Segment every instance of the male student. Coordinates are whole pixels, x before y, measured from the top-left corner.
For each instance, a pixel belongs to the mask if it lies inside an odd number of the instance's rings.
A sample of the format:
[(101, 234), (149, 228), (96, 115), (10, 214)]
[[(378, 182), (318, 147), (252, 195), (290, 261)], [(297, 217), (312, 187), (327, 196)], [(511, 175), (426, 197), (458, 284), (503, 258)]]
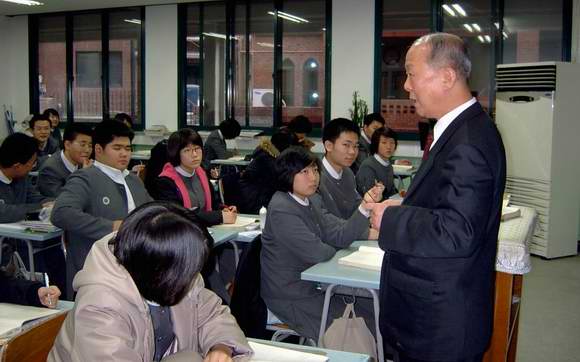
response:
[(17, 133), (7, 136), (0, 147), (0, 223), (7, 223), (20, 221), (25, 219), (27, 213), (40, 210), (44, 206), (49, 206), (50, 200), (38, 193), (29, 180), (27, 176), (35, 164), (37, 158), (38, 142), (33, 138), (22, 133)]
[(51, 137), (51, 122), (48, 117), (43, 114), (35, 114), (28, 123), (33, 137), (38, 141), (37, 153), (38, 159), (38, 165), (40, 166), (48, 156), (58, 151), (59, 146), (54, 138)]
[(240, 135), (241, 131), (241, 127), (237, 120), (230, 118), (221, 122), (216, 130), (212, 131), (204, 143), (203, 152), (203, 159), (202, 164), (205, 170), (209, 170), (211, 167), (211, 161), (215, 159), (225, 159), (233, 156), (232, 152), (227, 150), (226, 145), (226, 140), (230, 139), (234, 139)]
[(365, 116), (363, 122), (363, 126), (362, 131), (360, 135), (359, 142), (359, 152), (356, 160), (351, 167), (355, 175), (363, 161), (371, 155), (371, 142), (373, 133), (378, 129), (385, 126), (385, 121), (383, 117), (378, 113), (370, 113)]
[[(322, 139), (325, 149), (325, 155), (322, 161), (320, 180), (319, 193), (325, 209), (337, 217), (348, 220), (361, 204), (362, 196), (357, 192), (355, 176), (350, 167), (356, 159), (358, 151), (359, 128), (353, 121), (343, 118), (337, 118), (332, 120), (324, 127)], [(381, 200), (383, 188), (379, 185), (369, 190), (374, 200)]]
[(95, 241), (118, 229), (123, 219), (134, 209), (142, 204), (151, 200), (140, 179), (135, 175), (126, 170), (131, 157), (131, 142), (134, 134), (127, 126), (120, 122), (107, 120), (100, 123), (96, 126), (93, 135), (95, 158), (93, 166), (79, 170), (71, 174), (56, 201), (51, 217), (53, 224), (65, 230), (68, 239), (67, 274), (67, 294), (69, 298), (73, 297), (72, 281), (77, 272), (82, 269), (86, 257)]
[(66, 126), (64, 134), (63, 150), (49, 157), (41, 166), (39, 170), (39, 175), (37, 183), (40, 193), (48, 197), (57, 197), (65, 183), (68, 176), (79, 168), (87, 167), (91, 164), (89, 158), (92, 151), (92, 131), (90, 127), (76, 123), (72, 123)]

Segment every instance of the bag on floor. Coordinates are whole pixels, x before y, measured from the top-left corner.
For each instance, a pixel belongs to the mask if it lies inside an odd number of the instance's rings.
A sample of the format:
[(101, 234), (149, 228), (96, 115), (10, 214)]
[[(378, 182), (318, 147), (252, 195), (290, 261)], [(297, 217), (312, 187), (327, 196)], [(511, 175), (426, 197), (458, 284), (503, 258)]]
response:
[(331, 349), (358, 353), (367, 354), (377, 361), (377, 349), (375, 340), (362, 317), (356, 317), (354, 309), (354, 303), (347, 303), (342, 317), (335, 319), (325, 333), (322, 339), (322, 346), (320, 347)]

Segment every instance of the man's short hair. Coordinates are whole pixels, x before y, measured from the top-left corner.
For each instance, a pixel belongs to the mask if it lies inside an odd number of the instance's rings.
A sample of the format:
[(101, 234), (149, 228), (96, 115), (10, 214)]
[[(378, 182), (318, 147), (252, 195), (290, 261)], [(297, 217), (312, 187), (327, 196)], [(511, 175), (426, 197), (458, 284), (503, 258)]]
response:
[(47, 119), (51, 116), (55, 116), (56, 117), (60, 120), (60, 116), (58, 111), (56, 109), (52, 108), (47, 108), (43, 113), (43, 114)]
[(187, 211), (182, 207), (168, 202), (154, 201), (140, 206), (133, 211), (123, 222), (116, 236), (109, 243), (114, 246), (114, 254), (119, 264), (127, 270), (141, 295), (145, 299), (159, 304), (163, 306), (173, 306), (180, 302), (190, 290), (194, 280), (203, 267), (209, 254), (213, 241), (207, 229), (188, 218)]
[(371, 138), (370, 150), (371, 154), (377, 154), (379, 146), (381, 137), (392, 138), (395, 142), (395, 149), (398, 145), (398, 138), (397, 133), (393, 130), (387, 127), (382, 127), (375, 130)]
[(229, 118), (221, 122), (218, 127), (224, 138), (225, 139), (233, 139), (239, 136), (241, 132), (241, 127), (237, 120), (233, 118)]
[(63, 140), (62, 147), (64, 150), (64, 141), (72, 142), (76, 139), (79, 134), (86, 135), (92, 137), (93, 131), (91, 127), (87, 125), (78, 123), (69, 123), (66, 127), (63, 136)]
[(342, 133), (347, 132), (351, 132), (360, 135), (360, 128), (352, 121), (348, 119), (344, 118), (335, 118), (325, 125), (323, 131), (322, 139), (323, 143), (329, 141), (333, 143), (339, 138)]
[(288, 127), (292, 132), (296, 133), (300, 133), (309, 134), (312, 130), (312, 124), (309, 119), (305, 116), (303, 115), (299, 115), (295, 117), (288, 123)]
[(447, 33), (431, 33), (423, 36), (416, 40), (412, 45), (427, 44), (430, 48), (430, 54), (428, 58), (428, 63), (431, 67), (438, 68), (447, 66), (453, 69), (459, 77), (467, 80), (469, 78), (472, 64), (469, 55), (467, 44), (458, 36)]
[(117, 137), (128, 137), (131, 142), (135, 134), (124, 123), (112, 120), (104, 120), (96, 125), (93, 134), (93, 144), (96, 145), (96, 144), (100, 145), (103, 149)]
[(168, 140), (167, 146), (167, 150), (168, 160), (173, 166), (179, 166), (181, 162), (180, 155), (181, 150), (185, 148), (190, 144), (196, 145), (203, 148), (203, 141), (200, 135), (195, 131), (189, 128), (183, 128), (171, 134)]
[(34, 114), (30, 120), (29, 123), (29, 127), (33, 130), (36, 123), (42, 121), (48, 121), (50, 126), (50, 121), (47, 115), (41, 114)]
[(295, 175), (305, 168), (311, 165), (316, 165), (320, 169), (320, 163), (316, 155), (306, 150), (304, 147), (295, 146), (288, 148), (281, 153), (276, 160), (275, 164), (275, 168), (277, 183), (277, 190), (285, 192), (293, 192), (293, 184)]
[(0, 147), (0, 166), (7, 168), (17, 164), (15, 163), (25, 164), (30, 161), (34, 154), (36, 154), (38, 150), (38, 141), (34, 138), (22, 133), (14, 133), (5, 138)]
[(373, 122), (378, 122), (382, 125), (384, 126), (385, 124), (385, 120), (380, 113), (374, 112), (375, 113), (370, 113), (364, 116), (363, 122), (364, 126), (368, 126)]
[(292, 131), (287, 128), (281, 128), (272, 135), (270, 141), (276, 148), (280, 153), (286, 149), (291, 146), (295, 146), (299, 145), (297, 136)]
[(133, 126), (133, 120), (131, 116), (126, 113), (118, 113), (114, 116), (114, 120), (120, 122), (126, 122)]

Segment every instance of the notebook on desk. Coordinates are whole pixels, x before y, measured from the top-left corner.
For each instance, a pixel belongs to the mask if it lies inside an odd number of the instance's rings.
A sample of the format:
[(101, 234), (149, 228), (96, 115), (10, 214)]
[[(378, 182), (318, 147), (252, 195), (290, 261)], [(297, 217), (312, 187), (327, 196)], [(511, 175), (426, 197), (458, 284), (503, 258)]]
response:
[(367, 246), (359, 246), (358, 250), (346, 256), (339, 258), (338, 263), (344, 265), (360, 268), (372, 270), (379, 271), (381, 270), (384, 253), (381, 249), (377, 247)]
[(0, 339), (10, 335), (27, 323), (58, 313), (63, 311), (58, 309), (54, 309), (26, 306), (14, 304), (0, 303)]
[(268, 344), (249, 341), (250, 346), (254, 352), (254, 354), (251, 359), (252, 362), (298, 362), (296, 361), (305, 362), (325, 362), (330, 359), (322, 352), (314, 351), (307, 351), (301, 350), (300, 346), (289, 348), (285, 348)]

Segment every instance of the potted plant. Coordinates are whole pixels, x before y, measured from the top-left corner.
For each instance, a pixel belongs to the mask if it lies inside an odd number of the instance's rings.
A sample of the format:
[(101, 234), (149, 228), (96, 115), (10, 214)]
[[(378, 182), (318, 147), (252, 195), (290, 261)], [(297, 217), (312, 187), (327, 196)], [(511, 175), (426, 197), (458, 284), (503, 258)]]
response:
[(353, 108), (349, 109), (351, 120), (360, 127), (362, 127), (364, 118), (368, 113), (368, 107), (367, 102), (360, 97), (358, 91), (353, 91), (353, 103), (352, 101)]

